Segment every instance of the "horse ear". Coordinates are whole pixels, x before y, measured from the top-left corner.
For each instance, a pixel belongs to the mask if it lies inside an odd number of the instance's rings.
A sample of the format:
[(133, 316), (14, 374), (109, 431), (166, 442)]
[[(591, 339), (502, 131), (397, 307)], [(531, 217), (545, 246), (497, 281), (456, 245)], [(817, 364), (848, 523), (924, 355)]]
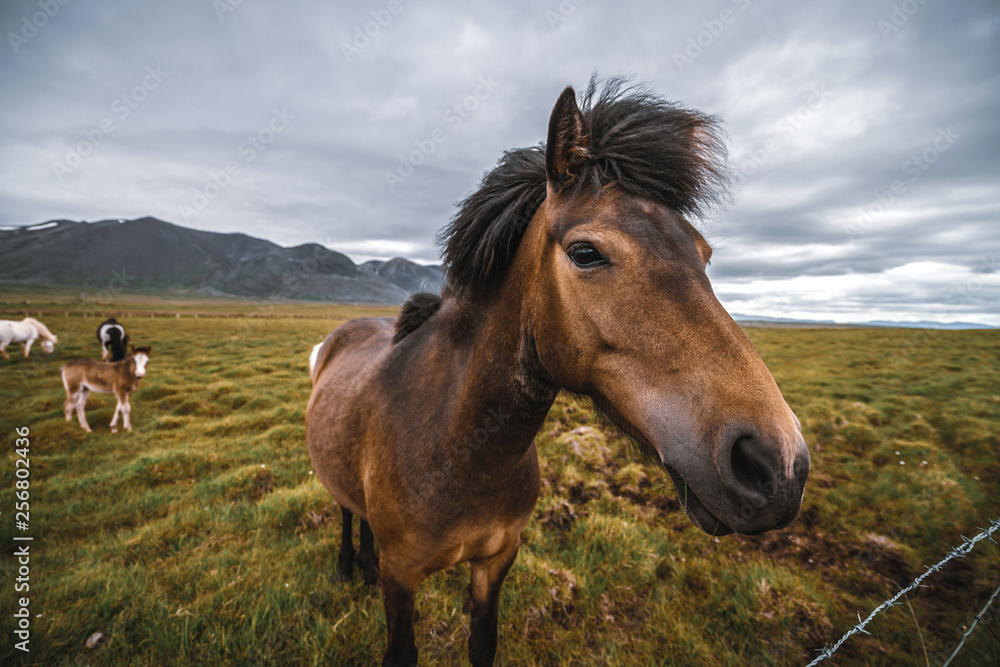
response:
[(559, 97), (551, 114), (546, 149), (546, 166), (548, 182), (551, 187), (558, 191), (578, 175), (585, 159), (589, 153), (589, 127), (576, 102), (576, 96), (572, 87), (567, 87)]
[(131, 352), (134, 355), (136, 353), (136, 349), (134, 345), (129, 345)]

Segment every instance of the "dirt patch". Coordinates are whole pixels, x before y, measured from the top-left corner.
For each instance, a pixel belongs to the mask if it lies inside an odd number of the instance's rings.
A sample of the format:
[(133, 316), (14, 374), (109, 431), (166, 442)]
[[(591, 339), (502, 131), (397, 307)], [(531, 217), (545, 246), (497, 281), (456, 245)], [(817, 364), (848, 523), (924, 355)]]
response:
[(265, 495), (273, 490), (274, 486), (274, 480), (270, 471), (266, 469), (260, 469), (254, 476), (252, 484), (249, 489), (247, 495), (251, 501), (257, 501)]
[(642, 475), (637, 484), (629, 482), (620, 485), (617, 481), (609, 483), (608, 487), (610, 492), (614, 495), (625, 500), (631, 504), (641, 507), (653, 508), (659, 512), (666, 514), (681, 510), (681, 505), (669, 485), (653, 483), (648, 477)]
[(926, 599), (942, 610), (960, 608), (968, 603), (970, 593), (976, 589), (976, 573), (974, 561), (963, 558), (955, 558), (940, 569), (936, 574), (924, 581), (929, 588)]
[(314, 510), (310, 510), (306, 516), (299, 520), (299, 527), (302, 532), (309, 531), (321, 528), (334, 520), (334, 518), (340, 515), (340, 511), (334, 505), (330, 504), (319, 509), (319, 511)]
[(584, 515), (578, 514), (572, 505), (565, 499), (561, 499), (555, 504), (540, 512), (537, 517), (541, 525), (547, 530), (554, 530), (562, 532), (568, 532), (579, 517)]
[(575, 505), (583, 505), (592, 500), (599, 498), (601, 494), (600, 490), (595, 485), (586, 483), (581, 481), (572, 485), (564, 491), (564, 496), (567, 500)]
[(739, 558), (765, 556), (779, 562), (790, 564), (809, 570), (826, 570), (843, 571), (853, 569), (870, 583), (876, 584), (874, 592), (889, 588), (906, 586), (913, 578), (914, 574), (905, 560), (901, 547), (888, 537), (870, 533), (861, 538), (830, 533), (823, 528), (814, 509), (808, 507), (790, 527), (756, 536), (735, 535), (730, 538), (740, 544)]
[(523, 628), (523, 636), (528, 639), (540, 638), (550, 634), (544, 627), (552, 620), (564, 629), (570, 629), (578, 626), (580, 622), (580, 616), (574, 613), (578, 591), (576, 576), (568, 570), (554, 569), (548, 569), (549, 578), (547, 592), (547, 602), (541, 606), (533, 607), (527, 611), (527, 619)]

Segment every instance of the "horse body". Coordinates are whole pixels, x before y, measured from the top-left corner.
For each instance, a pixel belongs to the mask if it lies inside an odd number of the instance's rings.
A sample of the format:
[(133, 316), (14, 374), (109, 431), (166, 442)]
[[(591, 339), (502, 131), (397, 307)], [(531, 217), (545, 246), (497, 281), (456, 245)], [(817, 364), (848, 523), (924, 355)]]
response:
[(568, 88), (553, 109), (546, 148), (511, 151), (463, 206), (444, 234), (447, 278), (442, 299), (410, 298), (398, 318), (352, 320), (332, 332), (309, 356), (313, 390), (306, 413), (306, 442), (319, 479), (341, 505), (345, 520), (339, 574), (350, 576), (352, 513), (361, 516), (362, 557), (374, 561), (371, 534), (380, 546), (379, 576), (389, 632), (383, 665), (413, 665), (417, 659), (412, 615), (418, 583), (431, 572), (465, 561), (470, 562), (472, 615), (469, 654), (472, 665), (491, 665), (496, 651), (499, 593), (537, 499), (540, 478), (534, 438), (560, 388), (588, 396), (604, 414), (668, 472), (691, 520), (708, 534), (757, 533), (788, 525), (798, 514), (809, 464), (799, 425), (752, 344), (716, 300), (704, 271), (712, 249), (681, 213), (694, 211), (718, 165), (712, 162), (712, 119), (663, 103), (644, 93), (622, 96), (613, 83), (593, 105), (593, 83), (582, 113)]
[(58, 341), (57, 336), (53, 335), (46, 326), (35, 318), (25, 317), (21, 322), (5, 320), (0, 321), (0, 353), (6, 359), (11, 359), (5, 348), (12, 342), (22, 342), (24, 357), (28, 357), (33, 343), (38, 337), (42, 339), (41, 347), (49, 354), (54, 353), (54, 346)]
[(124, 328), (113, 316), (100, 324), (97, 330), (97, 337), (102, 349), (102, 361), (110, 361), (114, 362), (122, 360), (127, 356), (129, 341), (129, 337), (126, 333)]
[(130, 417), (131, 407), (129, 398), (138, 389), (141, 379), (145, 376), (151, 353), (151, 346), (132, 348), (132, 354), (121, 361), (113, 362), (101, 362), (90, 359), (77, 359), (66, 364), (60, 368), (60, 374), (67, 396), (64, 405), (65, 420), (69, 422), (75, 409), (80, 426), (87, 432), (92, 432), (85, 415), (85, 406), (90, 393), (114, 393), (117, 400), (116, 407), (110, 426), (112, 433), (117, 433), (117, 420), (122, 415), (125, 431), (132, 431)]
[[(393, 318), (353, 320), (330, 334), (317, 356), (316, 388), (307, 409), (315, 418), (309, 423), (308, 447), (320, 480), (343, 505), (369, 523), (384, 554), (394, 542), (402, 540), (401, 549), (425, 552), (417, 536), (430, 535), (441, 556), (411, 566), (425, 574), (480, 554), (474, 545), (510, 541), (496, 536), (520, 530), (532, 510), (538, 487), (538, 465), (532, 437), (541, 424), (555, 394), (529, 407), (512, 386), (484, 382), (491, 365), (484, 355), (468, 354), (473, 348), (486, 349), (470, 340), (464, 346), (454, 346), (449, 334), (450, 318), (436, 317), (393, 346)], [(465, 373), (435, 372), (454, 367), (464, 358)], [(450, 507), (444, 520), (428, 507)], [(371, 447), (352, 446), (358, 442), (374, 443)], [(529, 425), (516, 425), (530, 415)], [(504, 512), (503, 501), (509, 501), (509, 511)], [(388, 487), (397, 493), (382, 493)]]
[(394, 346), (392, 318), (354, 320), (332, 332), (316, 355), (316, 386), (308, 407), (307, 445), (320, 480), (343, 507), (369, 523), (381, 552), (380, 573), (391, 637), (388, 651), (401, 665), (416, 662), (412, 633), (413, 601), (419, 582), (434, 571), (470, 561), (473, 628), (470, 649), (478, 665), (493, 658), (499, 584), (516, 557), (521, 531), (533, 512), (540, 485), (537, 455), (533, 439), (556, 395), (553, 388), (540, 398), (524, 396), (508, 373), (495, 373), (496, 367), (509, 367), (513, 359), (500, 360), (501, 345), (512, 358), (517, 352), (484, 334), (489, 325), (467, 334), (463, 345), (453, 338), (456, 329), (467, 325), (465, 314), (441, 312)]

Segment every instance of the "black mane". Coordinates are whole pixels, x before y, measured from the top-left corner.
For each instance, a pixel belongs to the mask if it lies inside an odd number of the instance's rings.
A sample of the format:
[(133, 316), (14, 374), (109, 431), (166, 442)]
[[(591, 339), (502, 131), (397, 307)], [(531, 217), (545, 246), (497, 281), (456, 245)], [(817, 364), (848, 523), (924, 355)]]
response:
[[(616, 77), (605, 81), (599, 91), (597, 79), (592, 77), (579, 105), (590, 129), (589, 156), (573, 188), (597, 188), (613, 182), (629, 194), (655, 200), (682, 215), (700, 215), (726, 195), (728, 183), (725, 140), (717, 119), (666, 100), (641, 87), (628, 85), (626, 79)], [(512, 259), (528, 223), (546, 196), (545, 145), (507, 150), (494, 169), (485, 174), (478, 190), (461, 202), (458, 213), (438, 235), (447, 277), (444, 292), (481, 294), (496, 286)]]
[(409, 297), (401, 306), (400, 313), (395, 323), (395, 329), (392, 343), (396, 344), (418, 328), (428, 319), (435, 314), (442, 304), (441, 296), (431, 293), (417, 293)]

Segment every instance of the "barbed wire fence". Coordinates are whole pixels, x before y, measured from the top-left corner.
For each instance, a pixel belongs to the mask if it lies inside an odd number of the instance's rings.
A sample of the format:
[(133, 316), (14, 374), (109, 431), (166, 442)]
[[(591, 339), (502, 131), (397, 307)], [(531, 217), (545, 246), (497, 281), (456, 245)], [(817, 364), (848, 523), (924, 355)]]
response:
[[(851, 636), (859, 633), (870, 634), (864, 628), (878, 615), (899, 604), (899, 600), (905, 595), (918, 587), (922, 587), (922, 582), (933, 573), (937, 572), (947, 563), (956, 557), (961, 558), (969, 554), (978, 542), (987, 539), (997, 545), (992, 535), (1000, 530), (1000, 519), (990, 520), (990, 528), (980, 528), (981, 532), (973, 538), (962, 536), (963, 544), (955, 548), (937, 563), (931, 566), (925, 566), (928, 570), (918, 577), (908, 586), (900, 591), (894, 596), (877, 607), (862, 621), (858, 613), (859, 623), (841, 637), (835, 644), (816, 650), (821, 653), (805, 667), (811, 667), (832, 656), (846, 641)], [(981, 612), (975, 616), (975, 621), (969, 628), (952, 654), (944, 665), (949, 665), (959, 652), (979, 621), (984, 615), (1000, 591), (999, 587), (988, 601)]]
[[(988, 628), (990, 627), (985, 623), (984, 616), (989, 608), (1000, 593), (1000, 586), (994, 592), (981, 611), (975, 617), (973, 622), (965, 633), (952, 653), (942, 667), (948, 667), (964, 646), (965, 642), (974, 630), (980, 620), (984, 620), (984, 626)], [(989, 631), (993, 632), (991, 627)], [(996, 638), (1000, 641), (1000, 637)]]

